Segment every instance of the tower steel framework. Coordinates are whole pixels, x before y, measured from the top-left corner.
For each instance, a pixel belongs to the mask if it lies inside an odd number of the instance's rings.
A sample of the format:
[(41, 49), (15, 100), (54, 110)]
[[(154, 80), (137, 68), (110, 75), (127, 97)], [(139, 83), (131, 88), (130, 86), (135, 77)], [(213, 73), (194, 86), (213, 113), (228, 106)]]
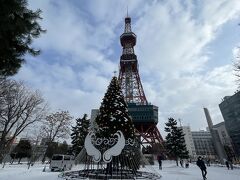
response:
[[(157, 127), (158, 119), (157, 114), (159, 109), (155, 106), (148, 104), (141, 82), (138, 69), (138, 62), (137, 57), (134, 52), (134, 47), (136, 44), (136, 35), (132, 32), (131, 27), (131, 18), (126, 16), (125, 21), (125, 28), (124, 33), (120, 37), (121, 46), (123, 47), (122, 52), (120, 59), (119, 82), (126, 101), (129, 105), (129, 112), (133, 119), (134, 124), (141, 138), (140, 142), (150, 144), (153, 148), (154, 144), (158, 144), (162, 145), (163, 140), (161, 135)], [(150, 115), (144, 115), (149, 114), (150, 110), (153, 113)], [(145, 110), (148, 109), (148, 111)]]

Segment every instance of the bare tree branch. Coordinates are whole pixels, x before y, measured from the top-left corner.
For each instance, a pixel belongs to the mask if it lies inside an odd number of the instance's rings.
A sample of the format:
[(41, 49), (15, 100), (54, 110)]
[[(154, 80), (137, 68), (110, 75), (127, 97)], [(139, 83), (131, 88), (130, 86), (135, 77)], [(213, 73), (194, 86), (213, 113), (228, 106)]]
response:
[(240, 47), (238, 47), (238, 49), (237, 53), (236, 53), (234, 58), (235, 60), (234, 67), (235, 75), (237, 78), (237, 83), (240, 89)]
[[(5, 79), (0, 79), (0, 129), (1, 133), (0, 142), (0, 157), (2, 152), (3, 152), (5, 148), (9, 145), (16, 136), (23, 132), (25, 128), (26, 128), (30, 125), (43, 120), (46, 114), (47, 107), (44, 101), (39, 92), (36, 91), (34, 92), (28, 89), (22, 82), (18, 82), (13, 80)], [(10, 135), (12, 136), (8, 138), (8, 141), (6, 137)], [(1, 161), (1, 156), (0, 159)]]
[(70, 133), (71, 121), (73, 118), (74, 117), (71, 117), (68, 111), (63, 111), (59, 112), (53, 113), (47, 116), (46, 117), (46, 122), (41, 128), (41, 129), (43, 136), (48, 139), (50, 143), (55, 141), (56, 139), (63, 138), (63, 139), (69, 137)]
[[(47, 116), (46, 117), (46, 121), (41, 128), (41, 133), (43, 137), (47, 139), (48, 147), (49, 148), (52, 143), (57, 139), (61, 139), (60, 138), (64, 139), (70, 136), (71, 120), (74, 118), (72, 117), (71, 117), (68, 111), (62, 111), (54, 113), (53, 113)], [(46, 153), (48, 151), (46, 151), (43, 158), (42, 161), (43, 162), (44, 162), (47, 154)]]

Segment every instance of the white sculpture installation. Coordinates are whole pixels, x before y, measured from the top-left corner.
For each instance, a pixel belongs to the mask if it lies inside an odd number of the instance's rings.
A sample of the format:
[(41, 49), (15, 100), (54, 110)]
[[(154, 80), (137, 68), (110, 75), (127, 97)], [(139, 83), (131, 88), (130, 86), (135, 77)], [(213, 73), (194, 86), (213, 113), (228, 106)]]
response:
[(125, 143), (125, 139), (123, 133), (119, 130), (113, 135), (116, 135), (118, 138), (118, 140), (116, 144), (112, 147), (106, 151), (104, 152), (103, 156), (103, 160), (108, 163), (109, 162), (112, 160), (112, 156), (117, 156), (121, 154), (123, 147), (124, 149)]
[(88, 155), (93, 157), (93, 159), (95, 162), (99, 162), (101, 159), (101, 152), (96, 148), (95, 147), (92, 143), (92, 140), (91, 140), (93, 136), (95, 136), (92, 131), (88, 133), (85, 139), (84, 145)]
[[(95, 142), (95, 144), (99, 145), (103, 143), (106, 144), (113, 144), (113, 141), (116, 140), (117, 142), (114, 146), (110, 148), (103, 153), (103, 161), (107, 163), (111, 162), (112, 158), (112, 156), (116, 156), (120, 155), (122, 151), (125, 146), (125, 138), (123, 134), (119, 129), (114, 135), (115, 136), (117, 136), (117, 138), (113, 138), (105, 139), (107, 138), (101, 139), (103, 138), (97, 138)], [(92, 137), (95, 136), (93, 132), (89, 132), (85, 139), (85, 141), (84, 145), (88, 155), (93, 157), (93, 159), (95, 162), (99, 162), (101, 159), (101, 153), (92, 143)]]

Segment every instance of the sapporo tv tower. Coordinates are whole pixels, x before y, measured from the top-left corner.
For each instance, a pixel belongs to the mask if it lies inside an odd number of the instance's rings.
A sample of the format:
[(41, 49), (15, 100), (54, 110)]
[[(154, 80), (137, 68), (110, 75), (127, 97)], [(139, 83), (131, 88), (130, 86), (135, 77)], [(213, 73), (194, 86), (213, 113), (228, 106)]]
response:
[(157, 127), (158, 119), (158, 107), (150, 104), (147, 101), (141, 82), (138, 69), (138, 62), (137, 57), (134, 52), (134, 47), (136, 44), (136, 35), (131, 30), (131, 18), (127, 16), (125, 19), (125, 28), (124, 32), (120, 37), (121, 46), (123, 47), (122, 54), (120, 58), (119, 82), (126, 101), (128, 106), (129, 113), (133, 120), (135, 127), (137, 130), (141, 140), (141, 144), (150, 144), (151, 146), (156, 148), (156, 146), (160, 148), (162, 147), (163, 140), (161, 135)]

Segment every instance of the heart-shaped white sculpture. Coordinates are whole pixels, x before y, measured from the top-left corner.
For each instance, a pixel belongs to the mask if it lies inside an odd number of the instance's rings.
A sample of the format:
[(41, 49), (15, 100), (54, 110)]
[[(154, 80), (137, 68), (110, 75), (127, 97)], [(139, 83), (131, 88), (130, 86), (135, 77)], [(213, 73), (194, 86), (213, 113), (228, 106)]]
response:
[(109, 162), (112, 160), (112, 156), (117, 156), (121, 154), (123, 147), (124, 149), (125, 143), (125, 138), (123, 134), (119, 129), (114, 135), (116, 135), (118, 138), (118, 140), (116, 144), (112, 147), (104, 152), (103, 156), (103, 160), (108, 163)]
[[(125, 146), (125, 138), (123, 134), (119, 129), (114, 135), (115, 137), (116, 135), (118, 140), (117, 142), (114, 146), (105, 151), (103, 155), (103, 160), (107, 163), (108, 163), (112, 160), (112, 156), (116, 156), (120, 155), (122, 151)], [(92, 136), (95, 136), (91, 130), (86, 137), (84, 145), (88, 155), (93, 157), (93, 159), (95, 162), (99, 162), (101, 159), (101, 153), (92, 143)]]
[(95, 162), (99, 162), (101, 159), (101, 153), (92, 143), (92, 136), (95, 136), (91, 130), (87, 135), (85, 139), (84, 145), (88, 155), (93, 157), (93, 159)]

